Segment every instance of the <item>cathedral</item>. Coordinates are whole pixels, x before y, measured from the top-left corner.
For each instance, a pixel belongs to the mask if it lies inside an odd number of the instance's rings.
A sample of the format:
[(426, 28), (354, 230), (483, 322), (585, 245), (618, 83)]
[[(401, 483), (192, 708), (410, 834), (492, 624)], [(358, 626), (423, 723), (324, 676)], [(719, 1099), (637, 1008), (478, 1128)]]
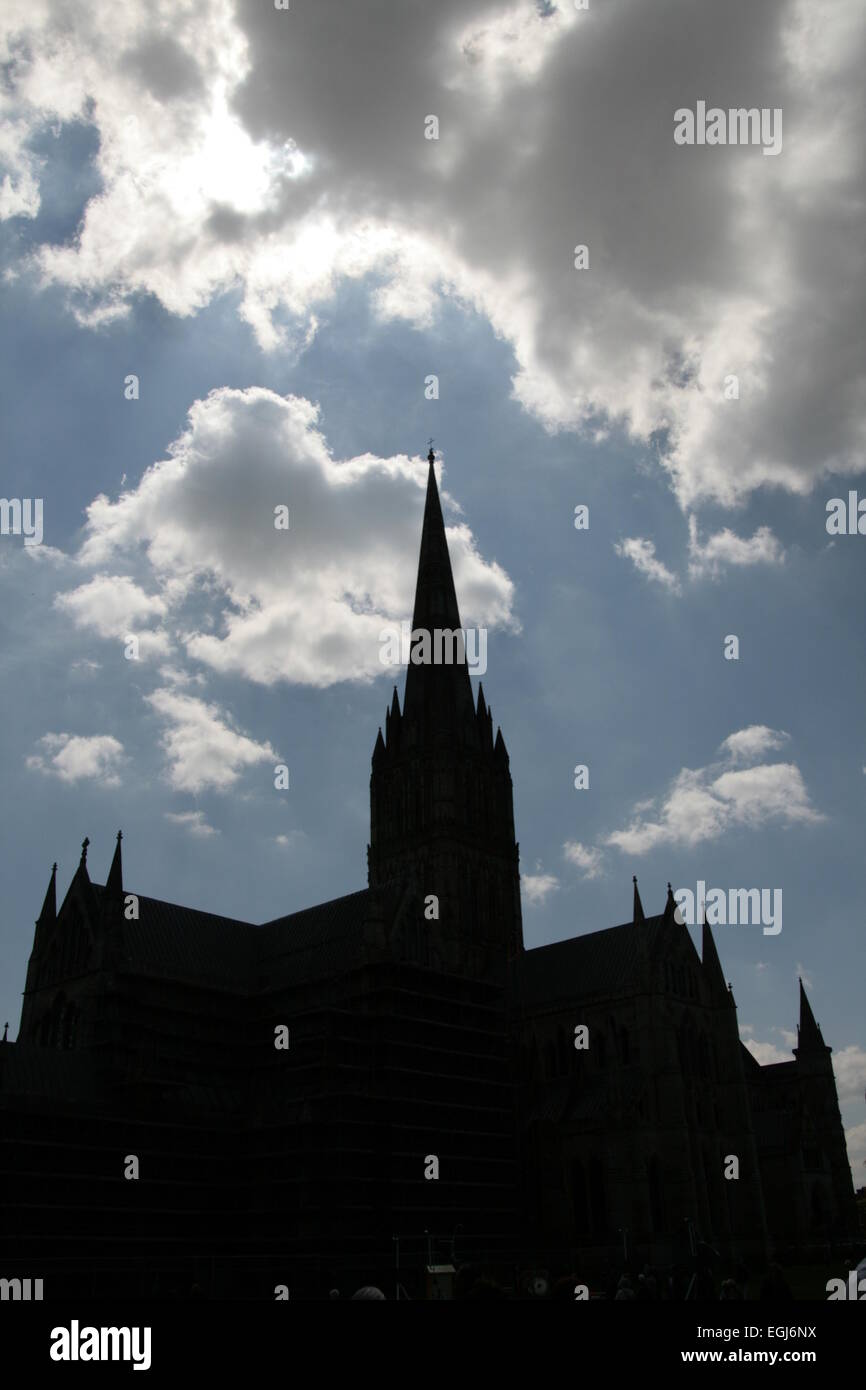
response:
[[(0, 1276), (43, 1279), (46, 1297), (123, 1293), (136, 1297), (318, 1297), (372, 1283), (424, 1298), (433, 1275), (472, 1261), (507, 1285), (532, 1271), (593, 1281), (628, 1264), (681, 1265), (701, 1242), (729, 1263), (808, 1258), (858, 1238), (854, 1197), (829, 1048), (800, 984), (798, 1043), (789, 1062), (761, 1067), (740, 1042), (734, 998), (706, 922), (699, 955), (669, 892), (662, 912), (646, 916), (635, 881), (630, 921), (533, 949), (524, 947), (509, 754), (481, 687), (475, 699), (466, 663), (408, 665), (402, 707), (396, 690), (372, 752), (367, 886), (343, 897), (257, 925), (161, 901), (124, 882), (120, 833), (104, 884), (91, 880), (85, 838), (78, 867), (58, 909), (55, 864), (36, 925), (17, 1040), (0, 1043), (0, 1168), (3, 1205)], [(431, 451), (412, 630), (459, 630), (460, 618)]]

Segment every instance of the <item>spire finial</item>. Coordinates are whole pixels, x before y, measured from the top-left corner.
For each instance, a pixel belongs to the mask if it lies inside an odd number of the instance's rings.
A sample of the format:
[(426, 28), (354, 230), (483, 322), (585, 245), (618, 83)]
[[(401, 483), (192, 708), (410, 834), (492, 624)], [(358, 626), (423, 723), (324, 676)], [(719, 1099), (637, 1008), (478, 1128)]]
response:
[(122, 830), (119, 829), (117, 833), (116, 839), (118, 843), (122, 842), (123, 836)]
[(81, 854), (81, 863), (86, 865), (87, 854), (87, 850), (90, 842), (88, 837), (86, 835), (81, 846), (82, 853)]
[(52, 865), (52, 876), (56, 874), (58, 866), (57, 862), (55, 861)]
[(676, 910), (676, 903), (673, 894), (671, 882), (667, 882), (667, 893), (664, 914), (665, 919), (669, 920), (675, 918)]
[(435, 456), (433, 448), (434, 440), (432, 436), (428, 441), (428, 453), (427, 458), (431, 468), (435, 463)]

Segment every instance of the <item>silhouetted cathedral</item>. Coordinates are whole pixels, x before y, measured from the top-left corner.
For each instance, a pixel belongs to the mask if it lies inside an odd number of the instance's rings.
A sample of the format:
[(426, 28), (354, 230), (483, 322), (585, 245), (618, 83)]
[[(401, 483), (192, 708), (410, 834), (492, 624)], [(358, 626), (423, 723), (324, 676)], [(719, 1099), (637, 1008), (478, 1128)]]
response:
[[(755, 1259), (857, 1237), (854, 1200), (830, 1057), (801, 984), (798, 1046), (790, 1063), (760, 1067), (739, 1040), (734, 1000), (706, 924), (700, 958), (669, 894), (663, 913), (645, 917), (635, 882), (632, 921), (533, 950), (524, 950), (509, 757), (482, 690), (475, 701), (466, 664), (409, 665), (402, 711), (396, 692), (373, 750), (368, 888), (258, 926), (147, 898), (123, 884), (120, 835), (104, 887), (88, 876), (87, 843), (61, 908), (56, 907), (54, 868), (36, 928), (17, 1042), (0, 1045), (1, 1201), (0, 1276), (42, 1277), (47, 1292), (164, 1294), (197, 1285), (207, 1294), (273, 1299), (277, 1283), (302, 1296), (374, 1280), (393, 1290), (394, 1270), (414, 1294), (425, 1262), (478, 1260), (497, 1272), (536, 1267), (591, 1276), (624, 1256), (666, 1265), (687, 1257), (690, 1239), (704, 1239), (726, 1257)], [(412, 630), (461, 628), (431, 453)], [(726, 1160), (739, 1161), (739, 1178), (725, 1179)]]

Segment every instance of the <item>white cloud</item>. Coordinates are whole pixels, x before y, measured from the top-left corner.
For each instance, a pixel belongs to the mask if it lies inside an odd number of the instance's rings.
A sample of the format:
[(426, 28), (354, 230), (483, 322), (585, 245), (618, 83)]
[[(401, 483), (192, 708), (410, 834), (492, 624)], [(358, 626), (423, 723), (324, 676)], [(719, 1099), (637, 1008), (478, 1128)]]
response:
[(571, 841), (563, 844), (563, 854), (567, 861), (580, 869), (585, 879), (594, 879), (602, 874), (603, 855), (600, 849), (583, 845), (579, 842)]
[(807, 990), (813, 988), (813, 978), (810, 972), (799, 960), (795, 967), (794, 974), (798, 981), (801, 980)]
[(720, 746), (720, 751), (726, 752), (734, 762), (747, 762), (768, 752), (778, 750), (789, 740), (790, 735), (784, 731), (773, 730), (764, 725), (751, 725), (728, 736)]
[[(334, 461), (317, 426), (318, 409), (307, 400), (253, 387), (244, 391), (223, 388), (191, 406), (188, 429), (170, 447), (167, 457), (147, 470), (137, 486), (114, 501), (100, 495), (88, 506), (85, 540), (78, 558), (81, 564), (103, 565), (123, 556), (128, 566), (144, 568), (150, 594), (130, 578), (109, 579), (103, 574), (58, 601), (79, 620), (106, 635), (158, 615), (188, 656), (222, 673), (238, 673), (266, 685), (281, 680), (321, 687), (343, 679), (370, 680), (383, 674), (381, 635), (384, 625), (410, 617), (427, 466), (401, 455), (385, 460), (369, 454)], [(447, 528), (463, 623), (490, 627), (511, 622), (512, 584), (501, 567), (480, 557), (471, 529), (463, 522)], [(275, 507), (289, 508), (289, 529), (275, 529)]]
[(521, 885), (523, 897), (529, 905), (534, 906), (543, 904), (551, 893), (559, 888), (559, 881), (556, 876), (543, 872), (538, 873), (521, 875)]
[[(843, 0), (818, 14), (810, 0), (779, 0), (770, 22), (750, 0), (704, 12), (700, 27), (688, 23), (688, 0), (578, 12), (564, 2), (549, 13), (492, 0), (379, 8), (317, 0), (302, 23), (273, 7), (172, 0), (170, 27), (161, 9), (87, 0), (60, 26), (51, 0), (7, 0), (6, 22), (2, 214), (34, 215), (41, 173), (27, 142), (48, 124), (84, 120), (97, 127), (102, 189), (91, 198), (74, 241), (40, 246), (37, 263), (46, 280), (67, 287), (79, 315), (99, 325), (124, 312), (132, 294), (153, 293), (172, 313), (191, 314), (224, 290), (239, 286), (241, 313), (266, 348), (305, 343), (340, 281), (372, 273), (378, 313), (425, 323), (445, 295), (485, 315), (515, 352), (514, 392), (550, 429), (584, 427), (592, 437), (619, 423), (633, 439), (656, 444), (684, 508), (708, 498), (729, 505), (764, 485), (805, 493), (823, 473), (861, 469), (866, 412), (852, 348), (863, 302), (859, 239), (863, 149), (859, 133), (860, 6)], [(784, 109), (784, 151), (775, 159), (749, 148), (682, 148), (673, 143), (673, 112), (699, 92), (712, 102), (765, 102)], [(590, 247), (590, 270), (571, 268), (575, 243)], [(426, 113), (440, 116), (440, 140), (423, 139)], [(739, 378), (739, 399), (724, 399), (728, 375)]]
[(778, 566), (784, 562), (784, 551), (779, 541), (767, 526), (760, 526), (750, 539), (740, 537), (727, 527), (703, 539), (699, 535), (696, 517), (689, 516), (689, 576), (697, 579), (706, 575), (717, 577), (724, 566), (744, 567), (761, 564)]
[(123, 761), (124, 749), (120, 741), (110, 735), (80, 736), (67, 733), (47, 733), (38, 740), (43, 752), (27, 756), (26, 765), (47, 775), (54, 775), (64, 782), (75, 783), (84, 780), (95, 780), (108, 788), (120, 785), (119, 769)]
[(292, 830), (291, 832), (278, 834), (274, 838), (274, 842), (278, 845), (285, 848), (295, 848), (308, 838), (302, 830)]
[(840, 1049), (834, 1049), (832, 1060), (840, 1105), (849, 1102), (862, 1102), (866, 1093), (866, 1050), (858, 1045), (853, 1044)]
[(139, 655), (145, 658), (152, 653), (163, 655), (169, 648), (169, 639), (163, 631), (150, 631), (147, 625), (165, 615), (167, 608), (166, 600), (158, 595), (147, 595), (129, 576), (98, 574), (91, 580), (75, 589), (57, 595), (54, 606), (70, 615), (76, 627), (93, 629), (102, 637), (124, 643), (128, 635), (137, 636)]
[(196, 837), (207, 838), (221, 833), (208, 823), (204, 811), (198, 810), (180, 813), (164, 812), (164, 817), (171, 822), (180, 826)]
[(866, 1185), (866, 1122), (845, 1129), (847, 1149), (855, 1184), (858, 1188)]
[(144, 698), (166, 724), (162, 737), (162, 745), (168, 760), (168, 780), (176, 790), (197, 793), (207, 788), (224, 790), (233, 785), (245, 769), (262, 763), (278, 761), (277, 755), (268, 743), (259, 744), (229, 726), (220, 708), (198, 699), (163, 687)]
[(680, 582), (675, 574), (656, 558), (654, 542), (643, 538), (628, 538), (614, 544), (614, 548), (617, 554), (632, 561), (639, 572), (649, 580), (660, 584), (673, 593), (679, 594), (681, 590)]
[[(723, 764), (715, 763), (705, 768), (680, 770), (661, 802), (643, 803), (628, 826), (604, 837), (602, 843), (639, 856), (661, 845), (692, 846), (718, 837), (731, 828), (748, 827), (759, 829), (771, 820), (788, 825), (819, 823), (824, 817), (812, 807), (800, 770), (794, 763), (765, 764), (736, 770), (725, 769)], [(757, 754), (768, 746), (763, 726), (753, 726), (729, 736), (721, 746), (734, 756), (745, 757), (750, 749)]]
[(761, 1065), (770, 1065), (781, 1062), (789, 1062), (793, 1060), (789, 1050), (781, 1048), (776, 1044), (771, 1042), (761, 1042), (753, 1038), (746, 1038), (743, 1043)]

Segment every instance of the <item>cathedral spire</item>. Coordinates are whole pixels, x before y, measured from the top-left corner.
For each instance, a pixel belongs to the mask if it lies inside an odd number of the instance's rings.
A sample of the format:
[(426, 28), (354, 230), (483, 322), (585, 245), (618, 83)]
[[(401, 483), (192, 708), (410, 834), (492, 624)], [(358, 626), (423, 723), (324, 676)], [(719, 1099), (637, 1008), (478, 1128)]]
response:
[(639, 893), (637, 877), (633, 875), (633, 924), (645, 921), (645, 916)]
[(676, 904), (672, 889), (672, 885), (668, 881), (667, 888), (667, 896), (663, 915), (666, 920), (675, 920)]
[(727, 986), (715, 943), (710, 927), (706, 919), (706, 908), (702, 926), (702, 941), (701, 964), (706, 983), (713, 995), (729, 997)]
[(803, 984), (802, 977), (799, 981), (800, 1011), (798, 1030), (798, 1046), (795, 1053), (798, 1057), (819, 1052), (823, 1054), (829, 1050), (824, 1042), (820, 1029), (816, 1021)]
[[(499, 976), (522, 949), (518, 844), (515, 835), (509, 755), (500, 728), (495, 730), (486, 692), (480, 688), (476, 705), (467, 657), (481, 656), (462, 629), (431, 448), (428, 458), (427, 488), (413, 610), (413, 629), (402, 709), (396, 691), (374, 749), (370, 785), (371, 809), (368, 879), (371, 889), (402, 882), (425, 899), (432, 893), (438, 904), (437, 927), (424, 929), (439, 958), (450, 969)], [(392, 949), (401, 950), (400, 942), (395, 935)]]
[[(443, 632), (456, 633), (462, 629), (434, 466), (435, 458), (431, 447), (428, 457), (428, 480), (411, 631), (427, 634), (427, 661), (409, 662), (403, 706), (403, 725), (418, 727), (421, 742), (438, 741), (438, 736), (452, 737), (476, 726), (475, 706), (462, 638), (442, 641), (442, 651), (438, 651), (434, 634)], [(448, 661), (448, 654), (458, 659)], [(411, 650), (417, 651), (414, 639)]]
[(107, 892), (120, 895), (123, 891), (122, 876), (122, 857), (121, 853), (122, 831), (118, 830), (117, 834), (116, 845), (106, 884)]
[(56, 921), (56, 882), (57, 862), (52, 865), (51, 875), (40, 914), (36, 925), (46, 925)]

